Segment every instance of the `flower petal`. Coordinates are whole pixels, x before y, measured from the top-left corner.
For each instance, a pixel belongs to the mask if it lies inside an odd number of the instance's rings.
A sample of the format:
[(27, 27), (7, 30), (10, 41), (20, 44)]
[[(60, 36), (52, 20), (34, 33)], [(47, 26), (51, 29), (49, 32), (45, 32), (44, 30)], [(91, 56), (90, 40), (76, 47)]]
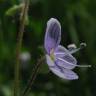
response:
[(55, 57), (57, 65), (68, 69), (72, 69), (76, 67), (77, 62), (75, 58), (71, 55), (67, 49), (60, 45), (56, 48), (56, 49), (54, 54), (58, 53), (62, 53), (63, 54), (59, 54), (55, 55)]
[(47, 23), (47, 25), (45, 37), (44, 46), (48, 54), (50, 54), (50, 50), (53, 49), (54, 49), (59, 45), (61, 38), (61, 26), (58, 20), (53, 18), (51, 18)]
[(66, 69), (57, 67), (57, 66), (53, 67), (50, 67), (50, 70), (56, 75), (63, 79), (71, 80), (78, 79), (78, 75), (71, 70)]

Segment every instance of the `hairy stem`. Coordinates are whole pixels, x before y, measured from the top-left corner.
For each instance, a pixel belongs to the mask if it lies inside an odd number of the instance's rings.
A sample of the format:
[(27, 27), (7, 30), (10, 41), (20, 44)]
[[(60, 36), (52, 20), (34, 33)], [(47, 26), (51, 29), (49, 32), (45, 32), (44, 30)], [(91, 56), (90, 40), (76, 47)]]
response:
[(43, 63), (44, 59), (45, 61), (45, 56), (40, 59), (39, 60), (37, 64), (36, 66), (35, 64), (35, 68), (34, 68), (31, 76), (26, 87), (23, 92), (22, 96), (27, 96), (27, 95), (31, 88), (33, 83), (34, 83), (34, 79), (35, 80), (40, 67)]
[(29, 0), (25, 0), (24, 5), (22, 8), (21, 12), (22, 14), (20, 18), (20, 27), (17, 40), (16, 51), (16, 58), (15, 71), (15, 75), (14, 73), (15, 77), (14, 80), (15, 78), (14, 85), (14, 96), (19, 96), (19, 88), (20, 88), (19, 84), (19, 80), (20, 68), (20, 62), (19, 58), (22, 44), (22, 40), (24, 31), (25, 20), (27, 13), (29, 4)]

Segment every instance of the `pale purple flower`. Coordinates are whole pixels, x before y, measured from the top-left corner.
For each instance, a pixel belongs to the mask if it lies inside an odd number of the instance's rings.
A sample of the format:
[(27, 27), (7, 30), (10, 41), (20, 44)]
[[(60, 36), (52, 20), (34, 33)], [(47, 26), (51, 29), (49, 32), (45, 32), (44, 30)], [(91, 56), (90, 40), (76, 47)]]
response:
[(70, 54), (74, 53), (80, 49), (74, 48), (72, 50), (68, 50), (64, 47), (61, 44), (60, 46), (61, 36), (61, 26), (58, 20), (54, 18), (51, 18), (47, 23), (46, 33), (45, 36), (44, 45), (46, 52), (46, 60), (50, 70), (56, 75), (64, 79), (71, 80), (78, 79), (78, 75), (74, 72), (71, 70), (73, 69), (77, 66), (80, 66), (76, 64), (78, 63), (77, 62), (76, 59)]

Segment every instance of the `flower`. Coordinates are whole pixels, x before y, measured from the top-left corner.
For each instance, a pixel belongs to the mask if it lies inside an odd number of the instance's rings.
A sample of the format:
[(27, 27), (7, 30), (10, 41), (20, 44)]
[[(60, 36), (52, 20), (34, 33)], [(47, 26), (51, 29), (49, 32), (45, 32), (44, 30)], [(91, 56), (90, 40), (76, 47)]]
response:
[[(73, 69), (77, 66), (81, 67), (79, 66), (81, 65), (77, 65), (77, 60), (70, 54), (72, 54), (79, 50), (81, 48), (76, 49), (78, 48), (73, 48), (73, 50), (68, 50), (64, 47), (61, 44), (60, 46), (61, 36), (61, 26), (58, 20), (54, 18), (52, 18), (47, 22), (46, 35), (45, 33), (44, 47), (46, 51), (46, 61), (49, 67), (49, 68), (53, 73), (61, 78), (65, 79), (70, 80), (78, 79), (78, 75), (74, 72), (71, 70)], [(86, 67), (85, 65), (84, 67)]]

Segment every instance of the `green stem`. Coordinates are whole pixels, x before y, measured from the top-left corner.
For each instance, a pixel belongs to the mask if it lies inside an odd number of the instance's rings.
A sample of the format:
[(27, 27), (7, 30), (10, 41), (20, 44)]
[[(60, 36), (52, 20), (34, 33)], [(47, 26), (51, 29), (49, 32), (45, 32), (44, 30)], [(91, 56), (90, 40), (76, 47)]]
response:
[(45, 56), (40, 59), (39, 60), (37, 64), (33, 70), (32, 74), (25, 89), (24, 90), (22, 96), (27, 96), (27, 95), (31, 88), (34, 82), (34, 80), (35, 80), (40, 67), (43, 63), (44, 59), (45, 61)]
[(20, 18), (20, 29), (18, 35), (16, 49), (16, 58), (15, 71), (15, 75), (14, 73), (15, 77), (14, 80), (15, 78), (14, 85), (14, 96), (19, 96), (19, 88), (20, 88), (19, 84), (19, 80), (20, 66), (20, 62), (19, 58), (22, 44), (23, 33), (24, 33), (25, 20), (27, 13), (29, 4), (29, 0), (25, 0), (24, 5), (24, 6), (21, 11), (22, 14)]

